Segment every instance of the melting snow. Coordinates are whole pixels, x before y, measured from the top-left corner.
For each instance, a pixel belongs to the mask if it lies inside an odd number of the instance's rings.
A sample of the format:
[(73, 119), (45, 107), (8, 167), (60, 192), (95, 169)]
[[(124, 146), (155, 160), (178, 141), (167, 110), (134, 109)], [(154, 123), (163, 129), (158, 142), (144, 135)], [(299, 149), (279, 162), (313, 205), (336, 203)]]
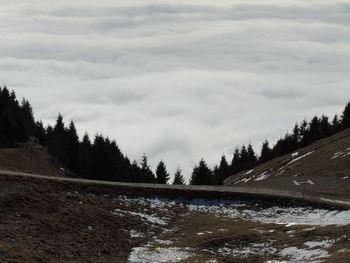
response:
[(134, 230), (131, 230), (129, 233), (131, 238), (139, 238), (143, 237), (143, 234), (138, 232)]
[(126, 213), (136, 216), (138, 216), (151, 223), (161, 225), (165, 225), (168, 223), (162, 219), (159, 218), (154, 216), (143, 213), (134, 212), (130, 211), (127, 211), (119, 209), (115, 209), (114, 212), (117, 213), (125, 214)]
[(253, 243), (255, 244), (250, 244), (249, 246), (237, 248), (231, 248), (227, 247), (219, 248), (217, 251), (219, 254), (227, 256), (246, 256), (256, 254), (272, 254), (276, 253), (276, 249), (272, 247), (270, 243)]
[(328, 256), (328, 252), (324, 250), (320, 249), (313, 249), (315, 250), (309, 249), (300, 249), (296, 247), (290, 247), (283, 249), (279, 254), (283, 257), (288, 257), (292, 260), (294, 260), (291, 262), (304, 262), (313, 261), (317, 259), (323, 258)]
[(140, 247), (136, 247), (138, 248), (133, 248), (133, 249), (128, 259), (130, 262), (141, 263), (148, 263), (155, 262), (159, 263), (168, 262), (178, 262), (187, 259), (191, 254), (187, 252), (180, 248), (175, 247), (167, 248), (160, 248)]
[(254, 169), (250, 170), (245, 174), (247, 175), (251, 174), (254, 170)]
[(292, 157), (295, 157), (299, 155), (299, 152), (296, 152), (292, 154)]
[(332, 247), (335, 242), (335, 240), (326, 240), (322, 241), (309, 241), (305, 243), (306, 246), (310, 248), (314, 248), (318, 247), (323, 248), (328, 248)]
[[(257, 222), (266, 223), (272, 223), (290, 225), (308, 225), (312, 226), (341, 225), (347, 225), (350, 221), (350, 210), (344, 211), (322, 209), (318, 209), (310, 207), (283, 207), (275, 206), (268, 208), (263, 208), (257, 205), (253, 202), (247, 201), (217, 200), (195, 199), (188, 201), (180, 199), (173, 200), (158, 198), (136, 198), (118, 197), (124, 201), (134, 202), (138, 204), (144, 204), (159, 209), (163, 209), (165, 210), (172, 207), (182, 207), (191, 211), (195, 211), (215, 214), (219, 216), (225, 216), (231, 218), (240, 218)], [(168, 221), (157, 217), (146, 214), (126, 211), (116, 209), (115, 211), (133, 214), (131, 215), (139, 216), (152, 223), (162, 225), (166, 225)]]
[(309, 152), (301, 156), (290, 161), (287, 165), (289, 165), (298, 161), (308, 156), (309, 155), (310, 155), (316, 151), (312, 151), (310, 152)]
[(267, 171), (265, 171), (265, 172), (258, 176), (255, 180), (256, 181), (261, 181), (266, 179), (271, 175), (267, 174)]

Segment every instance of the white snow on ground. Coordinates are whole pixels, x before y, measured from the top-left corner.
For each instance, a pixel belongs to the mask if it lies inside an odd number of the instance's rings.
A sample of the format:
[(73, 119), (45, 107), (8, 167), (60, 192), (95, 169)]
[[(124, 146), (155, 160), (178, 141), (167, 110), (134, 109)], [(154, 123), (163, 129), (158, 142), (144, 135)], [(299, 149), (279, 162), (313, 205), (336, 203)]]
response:
[(169, 248), (152, 248), (147, 246), (145, 247), (140, 247), (134, 248), (129, 256), (128, 260), (131, 262), (140, 263), (153, 263), (158, 262), (156, 263), (171, 262), (179, 262), (179, 261), (187, 259), (187, 258), (192, 255), (188, 252), (184, 251), (186, 249), (182, 248), (173, 247)]
[(140, 238), (144, 236), (143, 234), (138, 232), (134, 230), (131, 230), (129, 233), (131, 238)]
[(265, 171), (265, 172), (258, 176), (255, 180), (256, 181), (261, 181), (266, 179), (271, 175), (267, 174), (267, 171)]
[(307, 247), (312, 249), (315, 248), (328, 248), (332, 247), (335, 242), (335, 240), (325, 240), (321, 241), (311, 241), (305, 242), (305, 246), (307, 246)]
[(119, 209), (115, 209), (114, 212), (116, 213), (120, 213), (122, 215), (126, 213), (130, 214), (131, 215), (138, 216), (147, 221), (154, 224), (162, 225), (166, 225), (168, 223), (162, 219), (159, 218), (154, 216), (143, 213), (134, 212), (130, 211), (127, 211)]
[[(126, 202), (134, 202), (138, 204), (142, 204), (159, 209), (165, 209), (173, 207), (182, 207), (191, 211), (210, 213), (231, 218), (240, 218), (257, 222), (266, 223), (271, 223), (289, 225), (307, 225), (314, 226), (318, 225), (322, 226), (331, 225), (347, 225), (350, 221), (350, 210), (344, 211), (321, 209), (309, 207), (285, 207), (275, 206), (268, 208), (263, 208), (253, 202), (245, 201), (217, 200), (195, 199), (188, 201), (180, 199), (172, 200), (160, 198), (129, 198), (122, 196), (117, 199)], [(127, 212), (133, 215), (140, 216), (150, 222), (161, 225), (167, 224), (166, 220), (140, 213), (124, 211), (125, 210), (119, 210), (125, 213)]]
[(343, 158), (349, 155), (350, 155), (350, 148), (345, 149), (347, 150), (337, 152), (335, 153), (334, 154), (331, 159), (335, 159), (341, 157)]
[(255, 244), (250, 244), (249, 246), (237, 248), (233, 248), (227, 247), (219, 248), (216, 252), (220, 254), (220, 255), (229, 256), (245, 256), (261, 254), (272, 254), (276, 253), (276, 249), (272, 247), (270, 243), (253, 243)]
[[(283, 224), (287, 226), (298, 225), (323, 226), (332, 225), (348, 225), (350, 221), (350, 210), (346, 211), (342, 211), (323, 209), (318, 209), (310, 207), (289, 207), (275, 206), (266, 208), (252, 201), (209, 200), (201, 199), (186, 200), (182, 199), (177, 199), (173, 200), (162, 198), (129, 198), (124, 196), (120, 196), (114, 199), (120, 202), (124, 202), (126, 206), (136, 204), (145, 206), (142, 211), (148, 212), (150, 207), (163, 213), (169, 212), (169, 209), (176, 207), (182, 207), (185, 213), (196, 212), (201, 212), (214, 214), (218, 216), (248, 220), (261, 223), (268, 223)], [(250, 244), (245, 247), (233, 247), (227, 244), (223, 247), (213, 250), (207, 250), (213, 254), (218, 253), (222, 255), (238, 256), (242, 256), (258, 254), (274, 254), (289, 262), (318, 262), (322, 258), (329, 256), (327, 251), (337, 240), (316, 240), (303, 243), (305, 248), (294, 247), (290, 247), (279, 250), (274, 248), (273, 244), (261, 243)], [(155, 239), (144, 246), (133, 248), (128, 260), (134, 263), (173, 262), (177, 262), (188, 259), (195, 252), (188, 248), (184, 248), (174, 247), (171, 241)], [(116, 209), (113, 213), (128, 214), (140, 217), (150, 223), (163, 226), (168, 224), (168, 220), (144, 213)], [(141, 236), (135, 231), (130, 231), (130, 236), (134, 238)], [(310, 231), (315, 228), (305, 228), (304, 231)], [(204, 235), (204, 232), (200, 232), (196, 235)]]
[(254, 169), (250, 170), (245, 174), (247, 175), (251, 174), (254, 170)]
[(312, 151), (310, 152), (309, 152), (301, 156), (290, 161), (287, 165), (289, 165), (299, 161), (300, 160), (310, 155), (316, 151)]
[(296, 152), (292, 154), (292, 157), (295, 157), (299, 155), (299, 152)]
[(281, 256), (290, 258), (291, 262), (295, 263), (298, 262), (302, 262), (315, 261), (315, 260), (329, 256), (327, 251), (320, 249), (300, 249), (296, 247), (290, 247), (283, 249), (280, 253)]

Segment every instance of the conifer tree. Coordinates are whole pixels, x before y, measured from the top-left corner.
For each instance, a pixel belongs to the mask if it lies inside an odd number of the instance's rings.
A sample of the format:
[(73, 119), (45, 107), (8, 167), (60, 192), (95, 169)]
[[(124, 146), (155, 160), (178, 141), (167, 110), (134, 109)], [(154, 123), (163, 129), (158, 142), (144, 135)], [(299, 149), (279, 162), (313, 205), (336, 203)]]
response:
[(69, 127), (66, 134), (67, 139), (67, 145), (65, 150), (67, 158), (67, 164), (68, 168), (69, 168), (75, 172), (79, 172), (79, 139), (75, 125), (73, 121), (71, 121), (69, 125)]
[(230, 170), (231, 174), (235, 174), (239, 172), (240, 160), (241, 156), (240, 155), (240, 151), (238, 147), (236, 147), (234, 151), (233, 157), (231, 163)]
[(254, 166), (257, 161), (257, 158), (254, 150), (251, 144), (249, 144), (247, 150), (248, 156), (248, 160), (250, 164), (250, 165)]
[(198, 166), (196, 166), (193, 170), (190, 182), (191, 185), (211, 185), (212, 183), (212, 172), (208, 167), (204, 159), (201, 159)]
[(328, 137), (332, 135), (332, 126), (329, 122), (329, 118), (327, 116), (323, 115), (322, 116), (320, 120), (320, 138), (324, 138)]
[(332, 133), (334, 134), (340, 131), (341, 131), (342, 127), (342, 123), (341, 120), (337, 114), (336, 114), (333, 119), (332, 122)]
[(47, 146), (47, 140), (46, 131), (43, 125), (42, 121), (37, 121), (35, 125), (35, 127), (34, 136), (38, 139), (40, 144), (44, 146)]
[(185, 184), (185, 180), (183, 174), (182, 176), (182, 172), (180, 168), (177, 168), (177, 169), (174, 176), (173, 185), (183, 185)]
[(170, 176), (167, 171), (165, 164), (163, 161), (160, 161), (156, 169), (156, 180), (158, 184), (167, 184), (168, 180), (169, 180)]
[(155, 183), (156, 181), (155, 175), (154, 174), (150, 168), (148, 164), (147, 156), (144, 154), (142, 157), (141, 168), (141, 172), (142, 176), (141, 181), (145, 183)]
[(88, 134), (86, 132), (83, 137), (82, 141), (79, 146), (79, 165), (80, 169), (79, 170), (81, 174), (84, 178), (91, 178), (90, 165), (90, 156), (92, 147), (91, 142), (91, 141)]
[(227, 161), (225, 156), (223, 155), (222, 155), (219, 167), (218, 167), (216, 172), (213, 171), (214, 177), (215, 177), (215, 181), (214, 183), (218, 185), (222, 185), (224, 180), (229, 176), (230, 176), (230, 168)]
[(273, 154), (272, 150), (269, 145), (269, 142), (266, 140), (265, 140), (262, 146), (259, 162), (262, 163), (266, 162), (273, 159)]
[(342, 128), (345, 129), (350, 128), (350, 101), (345, 108), (342, 115)]

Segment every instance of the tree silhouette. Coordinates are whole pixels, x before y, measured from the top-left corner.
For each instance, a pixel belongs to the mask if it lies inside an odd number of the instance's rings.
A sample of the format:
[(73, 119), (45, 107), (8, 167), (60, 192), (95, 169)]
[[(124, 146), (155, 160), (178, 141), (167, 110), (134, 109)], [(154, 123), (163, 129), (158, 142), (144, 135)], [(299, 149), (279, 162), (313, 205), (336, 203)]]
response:
[(183, 185), (185, 184), (185, 180), (183, 174), (182, 176), (182, 172), (180, 168), (177, 168), (177, 169), (174, 176), (173, 185)]
[(156, 169), (156, 180), (158, 184), (167, 184), (168, 180), (169, 180), (170, 176), (167, 171), (165, 164), (163, 161), (160, 161)]
[(190, 182), (191, 185), (208, 185), (212, 184), (212, 172), (208, 167), (204, 159), (201, 159), (198, 166), (196, 166), (193, 170)]
[(265, 140), (262, 146), (261, 152), (259, 160), (260, 163), (263, 163), (273, 159), (273, 154), (272, 150), (269, 145), (269, 142), (266, 140)]
[(346, 106), (343, 112), (342, 117), (342, 127), (343, 129), (350, 128), (350, 101)]
[(155, 183), (156, 181), (155, 175), (154, 174), (150, 168), (148, 164), (147, 156), (144, 154), (142, 157), (141, 167), (141, 171), (142, 175), (141, 181), (145, 183)]

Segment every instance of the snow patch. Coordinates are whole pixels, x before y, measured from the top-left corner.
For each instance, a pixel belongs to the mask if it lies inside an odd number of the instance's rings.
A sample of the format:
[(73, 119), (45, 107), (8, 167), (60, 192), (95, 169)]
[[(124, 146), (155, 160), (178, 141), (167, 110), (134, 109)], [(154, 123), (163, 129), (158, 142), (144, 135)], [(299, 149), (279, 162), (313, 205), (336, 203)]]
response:
[(130, 254), (128, 259), (130, 262), (141, 263), (148, 263), (155, 262), (159, 263), (168, 262), (178, 262), (186, 259), (192, 255), (184, 250), (186, 249), (176, 247), (166, 248), (160, 248), (140, 247), (136, 247), (138, 248), (133, 248), (131, 254)]
[(299, 155), (299, 152), (296, 152), (294, 153), (290, 156), (295, 157)]
[(266, 179), (271, 175), (267, 174), (267, 171), (265, 171), (265, 172), (258, 176), (255, 180), (256, 181), (261, 181)]
[(301, 156), (290, 161), (287, 165), (293, 164), (294, 163), (310, 155), (315, 152), (315, 150), (310, 152), (309, 152)]
[(245, 174), (247, 175), (251, 174), (254, 170), (254, 169), (250, 170)]
[(119, 214), (119, 215), (128, 214), (135, 216), (139, 216), (140, 217), (146, 221), (147, 221), (153, 224), (163, 225), (167, 225), (167, 222), (164, 220), (154, 216), (143, 213), (134, 212), (130, 211), (127, 211), (119, 209), (115, 209), (114, 212), (116, 214), (120, 213)]
[(283, 257), (289, 257), (292, 261), (293, 262), (308, 262), (312, 261), (329, 256), (328, 252), (324, 250), (320, 249), (313, 249), (315, 250), (309, 249), (300, 249), (296, 247), (289, 247), (284, 249), (279, 253)]
[(304, 245), (308, 247), (309, 248), (313, 249), (314, 248), (328, 248), (332, 247), (335, 242), (335, 240), (326, 240), (322, 241), (309, 241), (304, 243)]
[(141, 238), (145, 236), (143, 234), (138, 232), (134, 230), (131, 230), (129, 233), (131, 238)]

